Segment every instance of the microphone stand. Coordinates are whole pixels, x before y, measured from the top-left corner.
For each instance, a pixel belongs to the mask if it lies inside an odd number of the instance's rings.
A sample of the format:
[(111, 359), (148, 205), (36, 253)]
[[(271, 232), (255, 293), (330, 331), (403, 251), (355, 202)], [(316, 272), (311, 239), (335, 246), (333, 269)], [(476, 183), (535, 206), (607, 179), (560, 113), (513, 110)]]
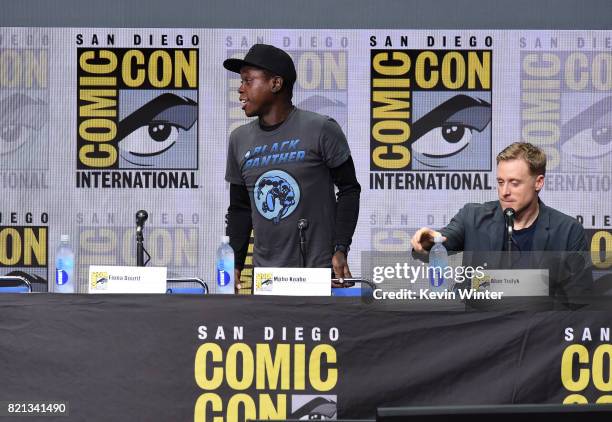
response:
[(305, 267), (305, 263), (306, 259), (305, 254), (306, 254), (305, 249), (305, 236), (303, 227), (300, 226), (298, 229), (299, 231), (299, 235), (300, 239), (299, 243), (300, 249), (300, 267), (303, 268)]
[(508, 269), (512, 268), (512, 248), (513, 222), (512, 218), (507, 218), (506, 221), (506, 258), (507, 262), (506, 265)]
[(306, 265), (306, 248), (305, 246), (306, 240), (304, 231), (308, 228), (308, 221), (305, 219), (300, 219), (298, 222), (299, 239), (300, 257), (300, 267), (305, 269)]
[[(137, 245), (136, 254), (137, 266), (144, 267), (148, 263), (150, 259), (150, 255), (146, 251), (143, 244), (144, 238), (143, 232), (145, 223), (148, 217), (148, 213), (144, 210), (139, 210), (136, 214), (136, 237)], [(145, 264), (144, 260), (144, 256), (145, 252), (149, 258)]]
[(139, 224), (136, 229), (136, 235), (137, 247), (136, 252), (137, 266), (140, 267), (144, 267), (144, 248), (143, 243), (144, 239), (143, 232), (143, 227)]
[(505, 221), (506, 249), (506, 255), (505, 253), (506, 261), (506, 266), (508, 269), (512, 268), (512, 238), (514, 226), (515, 209), (508, 208), (503, 211)]

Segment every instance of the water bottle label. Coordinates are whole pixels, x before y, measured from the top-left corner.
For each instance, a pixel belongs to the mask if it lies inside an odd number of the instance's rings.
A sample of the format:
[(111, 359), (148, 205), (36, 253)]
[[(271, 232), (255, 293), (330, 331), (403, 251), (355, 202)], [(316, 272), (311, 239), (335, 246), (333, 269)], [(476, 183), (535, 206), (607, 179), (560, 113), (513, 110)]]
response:
[(433, 271), (428, 271), (429, 273), (430, 282), (433, 287), (440, 287), (444, 282), (443, 272), (443, 268), (441, 267), (435, 267), (434, 266)]
[(230, 281), (230, 277), (229, 273), (223, 270), (218, 270), (217, 273), (217, 284), (222, 287), (228, 285)]
[(60, 286), (64, 285), (69, 282), (68, 281), (68, 275), (66, 271), (60, 269), (56, 269), (56, 274), (55, 278), (56, 280), (56, 284)]

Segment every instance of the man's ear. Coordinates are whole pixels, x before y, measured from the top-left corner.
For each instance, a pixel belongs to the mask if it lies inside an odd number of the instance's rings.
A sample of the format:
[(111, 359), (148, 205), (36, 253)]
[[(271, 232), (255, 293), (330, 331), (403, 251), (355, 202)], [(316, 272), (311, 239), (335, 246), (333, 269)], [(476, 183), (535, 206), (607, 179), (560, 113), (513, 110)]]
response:
[(275, 76), (272, 80), (272, 92), (275, 93), (280, 92), (282, 88), (284, 82), (281, 76)]
[(542, 189), (544, 185), (544, 181), (545, 177), (544, 175), (539, 175), (536, 177), (535, 184), (535, 191), (539, 193)]

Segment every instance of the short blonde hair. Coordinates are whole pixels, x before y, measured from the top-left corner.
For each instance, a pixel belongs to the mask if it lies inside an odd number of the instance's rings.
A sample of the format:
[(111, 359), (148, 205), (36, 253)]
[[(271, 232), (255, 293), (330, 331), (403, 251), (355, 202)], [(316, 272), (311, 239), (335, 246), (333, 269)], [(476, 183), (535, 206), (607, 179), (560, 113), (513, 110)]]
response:
[(501, 161), (505, 161), (517, 159), (522, 159), (527, 163), (531, 174), (536, 176), (539, 175), (545, 175), (546, 167), (546, 155), (541, 149), (530, 143), (524, 142), (515, 142), (505, 148), (496, 156), (497, 164)]

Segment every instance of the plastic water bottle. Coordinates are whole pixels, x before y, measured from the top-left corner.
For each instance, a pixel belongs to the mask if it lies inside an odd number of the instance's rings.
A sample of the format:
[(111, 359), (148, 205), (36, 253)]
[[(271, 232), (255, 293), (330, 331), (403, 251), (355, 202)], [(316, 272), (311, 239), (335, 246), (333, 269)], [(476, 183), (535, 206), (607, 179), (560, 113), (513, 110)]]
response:
[(70, 236), (62, 234), (60, 239), (60, 243), (56, 251), (55, 260), (55, 281), (54, 292), (61, 293), (74, 293), (75, 289), (75, 280), (74, 276), (75, 256), (70, 244)]
[(235, 277), (234, 270), (234, 252), (232, 248), (229, 244), (229, 236), (223, 236), (221, 245), (218, 248), (216, 252), (216, 279), (217, 287), (216, 289), (217, 293), (226, 294), (233, 294), (234, 292)]
[[(448, 254), (446, 249), (443, 245), (443, 236), (434, 236), (434, 245), (431, 249), (429, 255), (429, 267), (433, 269), (428, 271), (430, 282), (432, 288), (441, 289), (445, 289), (444, 282), (445, 284), (444, 274), (445, 270), (448, 265)], [(448, 282), (451, 280), (445, 280)]]

